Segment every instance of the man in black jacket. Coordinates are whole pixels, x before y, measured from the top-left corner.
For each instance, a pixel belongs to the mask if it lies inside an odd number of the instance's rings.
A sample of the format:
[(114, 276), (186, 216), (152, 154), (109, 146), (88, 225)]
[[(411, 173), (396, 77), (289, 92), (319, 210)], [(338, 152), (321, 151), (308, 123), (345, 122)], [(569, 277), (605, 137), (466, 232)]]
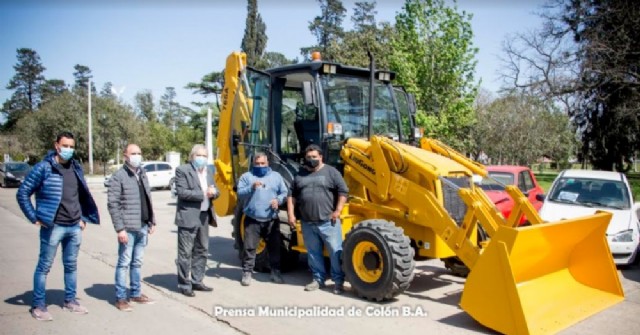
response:
[[(132, 311), (128, 298), (134, 302), (142, 304), (153, 304), (153, 300), (141, 293), (141, 267), (143, 262), (144, 250), (148, 240), (148, 234), (153, 234), (155, 227), (155, 222), (148, 179), (144, 170), (141, 166), (142, 158), (141, 150), (137, 144), (130, 144), (125, 148), (124, 155), (125, 164), (110, 178), (108, 193), (108, 208), (116, 231), (119, 244), (118, 253), (119, 257), (116, 269), (115, 280), (116, 300), (115, 307), (122, 311)], [(128, 271), (130, 276), (130, 295), (126, 284)]]

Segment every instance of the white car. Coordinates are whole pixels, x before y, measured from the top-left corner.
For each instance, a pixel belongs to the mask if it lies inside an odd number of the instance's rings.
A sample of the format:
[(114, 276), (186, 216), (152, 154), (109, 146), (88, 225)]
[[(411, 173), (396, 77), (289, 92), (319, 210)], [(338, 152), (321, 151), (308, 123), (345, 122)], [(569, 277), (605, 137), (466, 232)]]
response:
[(545, 221), (554, 221), (589, 215), (598, 210), (610, 211), (613, 215), (606, 233), (607, 240), (616, 265), (627, 265), (633, 263), (636, 258), (640, 241), (640, 226), (639, 219), (640, 203), (633, 203), (632, 194), (627, 178), (623, 173), (606, 171), (578, 170), (566, 170), (561, 172), (555, 180), (539, 212), (541, 218)]
[[(140, 164), (145, 171), (149, 182), (149, 186), (153, 189), (162, 188), (171, 188), (175, 175), (175, 168), (170, 165), (169, 163), (161, 161), (145, 161)], [(105, 187), (108, 187), (110, 176), (106, 176), (104, 183)]]

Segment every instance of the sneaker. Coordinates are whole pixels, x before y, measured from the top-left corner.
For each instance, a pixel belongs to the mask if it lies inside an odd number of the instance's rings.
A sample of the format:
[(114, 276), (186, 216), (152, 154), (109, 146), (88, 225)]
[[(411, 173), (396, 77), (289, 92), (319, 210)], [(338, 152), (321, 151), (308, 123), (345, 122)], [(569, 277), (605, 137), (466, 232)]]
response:
[(336, 284), (334, 287), (333, 292), (334, 294), (339, 295), (343, 294), (344, 292), (344, 288), (343, 284)]
[(77, 302), (76, 300), (71, 300), (73, 301), (66, 302), (64, 303), (63, 308), (63, 309), (71, 312), (77, 314), (87, 314), (88, 310)]
[(30, 309), (30, 313), (32, 317), (39, 321), (52, 321), (53, 319), (52, 315), (49, 313), (46, 307), (34, 307)]
[(142, 294), (138, 297), (134, 297), (130, 298), (131, 301), (140, 304), (154, 304), (156, 301), (150, 298), (143, 294)]
[(310, 283), (305, 286), (305, 291), (314, 291), (318, 289), (326, 287), (324, 283), (321, 283), (315, 280), (312, 280)]
[(243, 272), (243, 273), (241, 281), (242, 286), (249, 286), (251, 282), (252, 278), (252, 276), (251, 272)]
[(271, 273), (270, 280), (275, 283), (278, 284), (283, 284), (284, 282), (283, 278), (282, 278), (280, 270), (272, 270)]
[(127, 300), (123, 299), (116, 301), (115, 306), (118, 310), (126, 312), (130, 312), (133, 310), (131, 306)]

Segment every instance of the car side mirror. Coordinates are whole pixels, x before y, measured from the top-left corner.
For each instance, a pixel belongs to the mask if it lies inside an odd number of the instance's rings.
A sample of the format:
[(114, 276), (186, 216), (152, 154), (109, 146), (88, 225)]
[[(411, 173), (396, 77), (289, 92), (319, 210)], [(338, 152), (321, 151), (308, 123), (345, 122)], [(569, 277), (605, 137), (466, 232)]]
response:
[(537, 194), (536, 196), (536, 200), (543, 202), (545, 199), (545, 194)]

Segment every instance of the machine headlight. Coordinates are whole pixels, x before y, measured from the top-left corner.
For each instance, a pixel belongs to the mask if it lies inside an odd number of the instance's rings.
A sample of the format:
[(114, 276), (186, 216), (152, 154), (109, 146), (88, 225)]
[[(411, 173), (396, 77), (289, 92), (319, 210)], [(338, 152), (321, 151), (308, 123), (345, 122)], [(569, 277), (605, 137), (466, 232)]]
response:
[(6, 173), (6, 177), (12, 178), (16, 178), (15, 177), (12, 173), (8, 172)]
[(629, 230), (622, 231), (614, 235), (612, 239), (613, 242), (632, 242), (633, 240), (633, 230), (629, 229)]

